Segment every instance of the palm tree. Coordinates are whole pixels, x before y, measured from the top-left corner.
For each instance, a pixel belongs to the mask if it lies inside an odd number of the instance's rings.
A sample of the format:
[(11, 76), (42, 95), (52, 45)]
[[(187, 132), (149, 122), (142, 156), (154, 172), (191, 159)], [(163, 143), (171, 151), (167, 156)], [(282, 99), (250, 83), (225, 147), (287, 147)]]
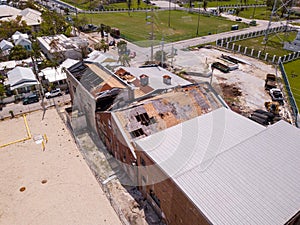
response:
[(109, 46), (105, 41), (104, 39), (100, 39), (102, 40), (96, 44), (95, 44), (94, 48), (96, 49), (94, 50), (102, 51), (102, 49), (105, 53), (108, 49), (109, 51)]
[(130, 61), (131, 59), (128, 54), (120, 54), (117, 62), (120, 62), (122, 66), (128, 66), (129, 68), (130, 64)]

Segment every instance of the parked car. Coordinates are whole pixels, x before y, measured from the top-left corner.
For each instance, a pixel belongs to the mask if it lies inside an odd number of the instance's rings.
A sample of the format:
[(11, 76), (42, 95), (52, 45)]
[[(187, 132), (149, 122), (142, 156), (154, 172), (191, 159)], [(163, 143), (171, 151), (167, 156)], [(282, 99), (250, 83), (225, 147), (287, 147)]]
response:
[(255, 20), (253, 20), (249, 22), (249, 25), (252, 26), (256, 26), (257, 24)]
[(115, 46), (116, 43), (115, 40), (111, 40), (109, 43), (109, 46)]
[(53, 90), (52, 90), (49, 92), (45, 93), (45, 97), (48, 99), (54, 97), (63, 95), (62, 94), (62, 93), (60, 89), (61, 88), (57, 88)]
[(239, 22), (243, 20), (240, 18), (237, 18), (234, 20)]
[(271, 88), (269, 92), (271, 97), (273, 101), (283, 102), (283, 95), (280, 89), (276, 88)]
[(31, 104), (32, 103), (39, 102), (39, 98), (37, 94), (32, 94), (28, 96), (23, 99), (23, 105)]

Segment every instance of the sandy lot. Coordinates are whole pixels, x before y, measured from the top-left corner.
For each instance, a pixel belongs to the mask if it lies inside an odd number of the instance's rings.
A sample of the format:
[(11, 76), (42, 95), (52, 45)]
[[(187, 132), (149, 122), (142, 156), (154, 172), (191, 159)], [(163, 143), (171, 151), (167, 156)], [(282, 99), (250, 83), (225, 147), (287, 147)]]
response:
[[(107, 224), (116, 225), (121, 223), (102, 190), (81, 155), (69, 133), (59, 117), (55, 109), (50, 109), (46, 111), (45, 120), (41, 120), (43, 112), (39, 111), (27, 115), (27, 121), (33, 137), (32, 139), (5, 147), (0, 148), (0, 196), (1, 200), (0, 207), (0, 224), (32, 224), (44, 224), (98, 224), (103, 225)], [(13, 119), (0, 122), (0, 145), (15, 140), (26, 137), (26, 132), (23, 117)], [(49, 138), (44, 152), (41, 144), (36, 144), (33, 138), (45, 134)]]

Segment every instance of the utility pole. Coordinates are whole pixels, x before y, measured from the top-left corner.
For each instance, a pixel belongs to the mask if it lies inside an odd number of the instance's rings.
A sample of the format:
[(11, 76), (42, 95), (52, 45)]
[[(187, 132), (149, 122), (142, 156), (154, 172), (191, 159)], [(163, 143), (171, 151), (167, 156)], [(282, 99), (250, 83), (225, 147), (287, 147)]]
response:
[(198, 20), (197, 27), (196, 35), (197, 37), (199, 33), (199, 29), (200, 17), (200, 4), (198, 4), (199, 8), (198, 16)]
[(168, 27), (170, 27), (170, 19), (171, 7), (170, 9), (171, 5), (171, 0), (169, 0), (169, 12), (168, 23)]
[(153, 8), (151, 8), (151, 62), (153, 62), (153, 47), (154, 33), (154, 23), (153, 12)]
[[(154, 32), (154, 23), (153, 8), (151, 8), (151, 16), (148, 16), (148, 11), (146, 11), (146, 18), (147, 24), (151, 24), (151, 32), (148, 34), (150, 34), (151, 48), (150, 59), (152, 63), (153, 61), (153, 48)], [(148, 23), (148, 21), (150, 18), (151, 20)]]
[(164, 39), (162, 36), (162, 40), (161, 45), (162, 46), (161, 51), (161, 65), (163, 68), (164, 58), (164, 50), (163, 52), (164, 46)]

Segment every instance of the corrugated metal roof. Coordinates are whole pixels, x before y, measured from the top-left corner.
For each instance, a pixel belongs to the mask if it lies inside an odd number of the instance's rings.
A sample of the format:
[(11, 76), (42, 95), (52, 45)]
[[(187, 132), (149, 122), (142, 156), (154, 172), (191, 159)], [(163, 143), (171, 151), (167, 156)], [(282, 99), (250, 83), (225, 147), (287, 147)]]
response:
[(284, 122), (279, 122), (272, 126), (265, 128), (233, 112), (222, 108), (197, 118), (136, 141), (137, 146), (148, 154), (174, 181), (209, 220), (213, 224), (226, 224), (233, 225), (250, 224), (269, 225), (284, 224), (300, 209), (300, 140), (300, 130)]
[(31, 82), (30, 85), (26, 85), (24, 86), (29, 86), (33, 84), (31, 83), (37, 84), (37, 80), (31, 68), (21, 67), (17, 66), (12, 70), (7, 73), (8, 78), (8, 82), (10, 85), (13, 90), (13, 88), (14, 86)]

